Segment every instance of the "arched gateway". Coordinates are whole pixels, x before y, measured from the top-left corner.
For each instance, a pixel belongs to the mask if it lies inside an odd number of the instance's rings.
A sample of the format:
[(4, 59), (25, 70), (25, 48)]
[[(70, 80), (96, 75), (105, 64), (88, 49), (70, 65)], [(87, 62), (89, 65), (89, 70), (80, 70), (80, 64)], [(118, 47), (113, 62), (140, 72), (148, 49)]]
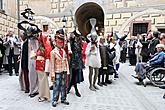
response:
[(89, 24), (89, 19), (92, 18), (96, 18), (97, 20), (96, 27), (97, 33), (100, 33), (105, 34), (103, 33), (104, 29), (104, 13), (102, 7), (97, 4), (97, 3), (92, 2), (88, 2), (86, 3), (85, 3), (78, 8), (75, 13), (75, 17), (79, 31), (85, 36), (89, 33), (90, 33), (91, 27), (90, 22)]

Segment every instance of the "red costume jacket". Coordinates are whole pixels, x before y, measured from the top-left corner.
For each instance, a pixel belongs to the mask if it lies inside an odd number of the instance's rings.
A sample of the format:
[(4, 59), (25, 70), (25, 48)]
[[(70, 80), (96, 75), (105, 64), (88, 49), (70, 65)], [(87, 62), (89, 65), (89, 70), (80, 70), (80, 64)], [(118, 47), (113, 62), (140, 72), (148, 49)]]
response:
[(36, 63), (36, 70), (44, 71), (45, 69), (45, 65), (46, 59), (50, 59), (50, 53), (52, 50), (52, 48), (50, 42), (47, 38), (47, 36), (43, 35), (42, 34), (41, 32), (40, 35), (38, 38), (39, 45), (41, 42), (42, 41), (44, 45), (43, 49), (44, 47), (44, 54), (41, 54), (40, 49), (38, 49), (36, 54), (37, 58)]

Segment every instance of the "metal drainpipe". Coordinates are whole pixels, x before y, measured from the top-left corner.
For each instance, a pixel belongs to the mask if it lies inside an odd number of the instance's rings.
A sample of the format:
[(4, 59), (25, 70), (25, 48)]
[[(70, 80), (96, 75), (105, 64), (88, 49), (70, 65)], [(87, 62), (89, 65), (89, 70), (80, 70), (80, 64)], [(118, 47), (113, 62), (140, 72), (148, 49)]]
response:
[[(20, 21), (20, 5), (19, 7), (20, 3), (20, 0), (17, 0), (17, 18), (18, 16), (17, 20), (18, 18), (18, 24)], [(19, 28), (18, 27), (18, 36), (20, 32)]]

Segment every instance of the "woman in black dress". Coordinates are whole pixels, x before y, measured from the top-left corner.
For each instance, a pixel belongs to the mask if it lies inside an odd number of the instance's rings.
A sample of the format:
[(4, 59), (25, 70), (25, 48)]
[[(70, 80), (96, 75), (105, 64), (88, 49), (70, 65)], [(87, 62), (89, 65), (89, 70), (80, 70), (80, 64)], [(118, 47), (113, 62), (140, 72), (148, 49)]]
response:
[(72, 52), (70, 62), (70, 69), (71, 73), (70, 78), (71, 80), (69, 84), (68, 90), (67, 92), (69, 93), (72, 86), (74, 86), (75, 90), (75, 94), (79, 97), (81, 97), (81, 96), (79, 92), (77, 87), (77, 83), (79, 83), (83, 81), (84, 81), (83, 73), (82, 69), (83, 69), (82, 52), (82, 41), (79, 34), (78, 35), (76, 31), (75, 30), (72, 34), (72, 35), (70, 39), (71, 48)]

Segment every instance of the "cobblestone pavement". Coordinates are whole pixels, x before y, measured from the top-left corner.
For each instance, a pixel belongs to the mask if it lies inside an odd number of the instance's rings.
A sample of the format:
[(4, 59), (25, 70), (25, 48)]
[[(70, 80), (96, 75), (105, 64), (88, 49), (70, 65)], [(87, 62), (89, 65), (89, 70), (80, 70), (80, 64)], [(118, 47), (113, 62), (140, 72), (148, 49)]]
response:
[[(67, 98), (70, 103), (69, 107), (66, 105), (62, 105), (59, 101), (59, 104), (54, 108), (52, 107), (50, 102), (39, 102), (37, 101), (37, 97), (33, 98), (29, 98), (28, 95), (21, 91), (20, 90), (19, 86), (18, 77), (16, 76), (10, 76), (9, 77), (7, 73), (3, 73), (0, 77), (0, 110), (165, 110), (165, 99), (162, 98), (163, 94), (164, 94), (165, 90), (154, 87), (150, 84), (145, 87), (136, 84), (137, 80), (132, 78), (130, 75), (135, 74), (133, 66), (128, 66), (127, 62), (126, 64), (122, 64), (120, 69), (119, 72), (119, 79), (114, 80), (112, 84), (107, 86), (102, 87), (101, 86), (99, 91), (94, 92), (89, 90), (88, 77), (88, 69), (85, 69), (84, 72), (85, 81), (82, 83), (78, 85), (80, 92), (82, 96), (81, 98), (76, 97), (74, 93), (74, 88), (71, 89), (71, 93), (69, 94)], [(52, 95), (52, 90), (51, 93)]]

